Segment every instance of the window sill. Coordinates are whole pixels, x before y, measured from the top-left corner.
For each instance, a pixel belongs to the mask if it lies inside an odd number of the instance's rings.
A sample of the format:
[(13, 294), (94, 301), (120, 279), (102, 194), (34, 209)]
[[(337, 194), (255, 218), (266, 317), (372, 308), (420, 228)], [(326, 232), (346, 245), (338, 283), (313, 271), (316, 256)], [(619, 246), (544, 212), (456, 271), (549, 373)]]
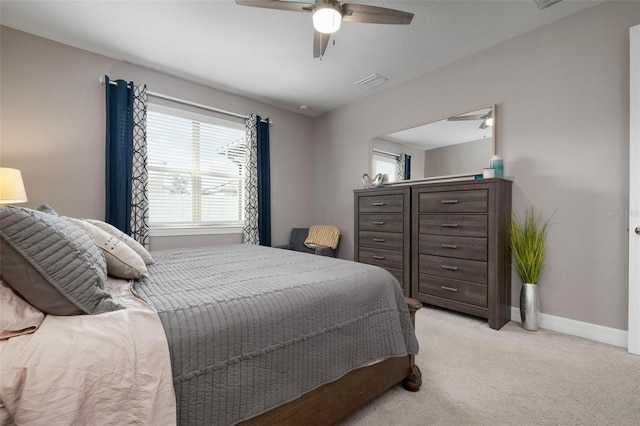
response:
[(150, 236), (153, 237), (182, 236), (203, 235), (238, 234), (243, 234), (243, 227), (235, 226), (220, 226), (218, 227), (162, 227), (150, 228)]

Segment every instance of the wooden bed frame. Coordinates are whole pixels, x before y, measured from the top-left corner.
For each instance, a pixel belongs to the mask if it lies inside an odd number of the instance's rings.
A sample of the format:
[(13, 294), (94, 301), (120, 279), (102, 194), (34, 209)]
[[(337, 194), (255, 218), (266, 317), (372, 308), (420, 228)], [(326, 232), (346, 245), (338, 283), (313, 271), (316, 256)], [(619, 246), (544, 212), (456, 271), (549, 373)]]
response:
[[(323, 425), (332, 424), (345, 417), (379, 395), (401, 382), (407, 390), (415, 392), (419, 390), (422, 383), (420, 370), (415, 364), (413, 354), (397, 358), (390, 358), (372, 365), (354, 370), (337, 380), (326, 384), (287, 403), (246, 421), (240, 425)], [(405, 298), (410, 311), (411, 319), (415, 327), (415, 312), (421, 308), (421, 303), (415, 299)]]

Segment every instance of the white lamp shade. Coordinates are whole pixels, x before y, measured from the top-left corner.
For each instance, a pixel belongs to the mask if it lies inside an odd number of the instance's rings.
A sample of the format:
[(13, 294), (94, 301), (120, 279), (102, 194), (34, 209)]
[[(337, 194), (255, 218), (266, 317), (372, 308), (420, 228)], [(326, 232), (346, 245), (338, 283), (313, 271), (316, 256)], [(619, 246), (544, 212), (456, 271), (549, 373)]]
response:
[(0, 204), (22, 203), (27, 201), (27, 197), (20, 170), (9, 168), (0, 168)]
[(332, 7), (322, 7), (315, 10), (312, 17), (315, 30), (321, 33), (328, 34), (336, 32), (340, 27), (342, 15), (339, 11)]

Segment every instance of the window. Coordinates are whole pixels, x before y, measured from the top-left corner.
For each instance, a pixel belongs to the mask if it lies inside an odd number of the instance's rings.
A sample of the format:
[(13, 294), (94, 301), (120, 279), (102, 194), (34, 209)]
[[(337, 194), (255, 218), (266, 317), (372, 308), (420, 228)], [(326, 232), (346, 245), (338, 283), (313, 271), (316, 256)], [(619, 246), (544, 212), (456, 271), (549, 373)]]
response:
[(244, 218), (245, 132), (243, 124), (149, 103), (147, 114), (147, 134), (149, 214), (150, 228), (168, 228), (242, 226)]
[(373, 150), (373, 169), (372, 171), (374, 176), (380, 173), (387, 175), (388, 182), (394, 182), (398, 180), (399, 171), (398, 156), (397, 154), (388, 153), (381, 151)]

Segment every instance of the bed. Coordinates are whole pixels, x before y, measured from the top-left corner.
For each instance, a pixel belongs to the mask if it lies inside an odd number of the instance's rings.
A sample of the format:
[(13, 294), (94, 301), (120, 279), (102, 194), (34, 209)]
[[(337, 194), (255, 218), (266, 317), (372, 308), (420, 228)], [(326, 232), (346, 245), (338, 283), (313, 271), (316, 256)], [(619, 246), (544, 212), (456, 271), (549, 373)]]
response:
[(105, 290), (120, 308), (95, 315), (60, 316), (47, 314), (36, 332), (0, 340), (0, 425), (13, 422), (23, 424), (175, 424), (186, 425), (243, 424), (331, 424), (399, 382), (414, 391), (420, 388), (420, 374), (412, 359), (419, 349), (410, 318), (420, 303), (405, 299), (397, 282), (387, 271), (373, 266), (308, 254), (251, 245), (234, 245), (152, 252), (155, 263), (147, 265), (149, 276), (134, 280), (108, 278)]

